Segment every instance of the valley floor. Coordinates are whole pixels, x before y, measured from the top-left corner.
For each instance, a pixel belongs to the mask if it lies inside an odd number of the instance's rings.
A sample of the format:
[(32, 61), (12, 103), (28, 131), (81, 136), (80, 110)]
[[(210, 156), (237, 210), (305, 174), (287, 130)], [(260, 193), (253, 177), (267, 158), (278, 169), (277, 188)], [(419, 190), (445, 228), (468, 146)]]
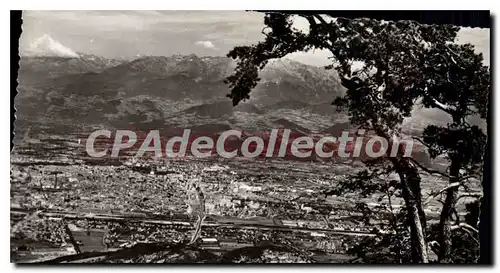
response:
[[(20, 152), (11, 156), (11, 252), (13, 262), (38, 262), (72, 254), (76, 250), (68, 241), (67, 227), (83, 253), (97, 252), (122, 251), (141, 244), (156, 244), (183, 245), (191, 239), (202, 205), (206, 216), (202, 224), (200, 237), (195, 244), (197, 251), (208, 251), (216, 257), (224, 257), (242, 249), (260, 248), (264, 245), (285, 245), (301, 256), (303, 252), (314, 253), (312, 260), (326, 262), (341, 262), (352, 258), (345, 254), (348, 247), (365, 236), (374, 236), (372, 225), (366, 227), (361, 218), (362, 214), (356, 211), (356, 203), (362, 201), (372, 206), (388, 201), (374, 196), (362, 198), (354, 194), (347, 196), (326, 196), (323, 192), (362, 167), (343, 164), (236, 158), (229, 160), (216, 158), (202, 159), (186, 158), (181, 160), (132, 162), (128, 159), (109, 165), (105, 162), (91, 164), (84, 159), (80, 160), (49, 158)], [(424, 194), (444, 186), (447, 182), (427, 176), (424, 180)], [(440, 207), (431, 201), (428, 212), (431, 222)], [(401, 205), (401, 200), (393, 200), (392, 205), (396, 211)], [(168, 258), (158, 260), (166, 262), (177, 262), (176, 257)], [(200, 201), (196, 186), (203, 192), (204, 202)], [(372, 224), (383, 223), (385, 219), (372, 219)]]

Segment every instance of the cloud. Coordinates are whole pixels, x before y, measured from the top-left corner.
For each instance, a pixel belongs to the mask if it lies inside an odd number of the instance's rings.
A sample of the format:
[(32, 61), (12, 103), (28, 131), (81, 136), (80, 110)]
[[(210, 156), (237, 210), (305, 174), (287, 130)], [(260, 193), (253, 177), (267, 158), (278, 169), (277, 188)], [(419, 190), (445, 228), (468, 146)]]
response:
[(193, 44), (204, 47), (210, 49), (217, 49), (212, 42), (207, 40), (208, 41), (198, 41)]
[[(23, 15), (23, 31), (20, 42), (20, 48), (27, 48), (45, 34), (49, 34), (56, 41), (76, 52), (89, 53), (111, 58), (135, 58), (137, 54), (168, 56), (175, 54), (217, 55), (223, 56), (235, 46), (248, 45), (261, 41), (265, 38), (261, 32), (264, 25), (264, 14), (257, 12), (233, 11), (25, 11)], [(485, 63), (489, 64), (489, 30), (464, 29), (459, 32), (459, 43), (469, 42), (475, 45), (477, 50), (485, 55)], [(312, 65), (325, 65), (331, 63), (329, 52), (320, 50), (291, 54), (287, 57)], [(309, 28), (308, 20), (298, 17), (293, 17), (293, 27), (307, 33)]]
[[(235, 46), (252, 44), (263, 39), (262, 30), (264, 14), (256, 12), (234, 11), (26, 11), (23, 15), (23, 31), (20, 43), (23, 47), (27, 47), (40, 37), (47, 33), (57, 41), (77, 52), (88, 53), (113, 58), (135, 58), (136, 54), (147, 55), (169, 56), (175, 54), (187, 55), (192, 53), (202, 56), (223, 56)], [(212, 45), (208, 43), (195, 43), (199, 41), (210, 41)], [(92, 38), (94, 42), (89, 43)]]

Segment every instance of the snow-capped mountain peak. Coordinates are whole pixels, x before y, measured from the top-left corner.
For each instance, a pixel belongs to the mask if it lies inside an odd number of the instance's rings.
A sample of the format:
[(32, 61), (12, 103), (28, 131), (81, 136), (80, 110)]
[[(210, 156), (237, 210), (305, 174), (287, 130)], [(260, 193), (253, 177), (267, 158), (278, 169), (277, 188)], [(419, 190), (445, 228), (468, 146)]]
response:
[(63, 45), (54, 39), (48, 34), (44, 34), (44, 35), (38, 38), (29, 45), (25, 50), (24, 55), (39, 56), (51, 56), (66, 57), (79, 58), (79, 56), (76, 52), (69, 48)]

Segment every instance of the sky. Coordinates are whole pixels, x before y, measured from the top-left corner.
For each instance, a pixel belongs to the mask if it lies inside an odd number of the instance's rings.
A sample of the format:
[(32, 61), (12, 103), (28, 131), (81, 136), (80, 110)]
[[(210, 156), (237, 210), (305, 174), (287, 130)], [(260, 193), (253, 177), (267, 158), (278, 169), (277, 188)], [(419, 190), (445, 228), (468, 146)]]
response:
[[(55, 43), (58, 49), (97, 55), (112, 58), (131, 58), (147, 55), (169, 56), (175, 54), (189, 55), (193, 53), (200, 56), (223, 56), (235, 46), (252, 44), (264, 38), (261, 33), (263, 25), (263, 13), (239, 11), (24, 11), (23, 16), (23, 31), (20, 41), (20, 52), (31, 49), (43, 37), (50, 37), (50, 43)], [(476, 29), (464, 28), (459, 33), (459, 42), (474, 44), (479, 52), (484, 53), (485, 63), (489, 64), (489, 29)], [(331, 62), (327, 59), (329, 55), (325, 50), (305, 53), (298, 53), (288, 57), (311, 65), (325, 65)], [(300, 29), (308, 28), (306, 21), (296, 20), (294, 25)]]

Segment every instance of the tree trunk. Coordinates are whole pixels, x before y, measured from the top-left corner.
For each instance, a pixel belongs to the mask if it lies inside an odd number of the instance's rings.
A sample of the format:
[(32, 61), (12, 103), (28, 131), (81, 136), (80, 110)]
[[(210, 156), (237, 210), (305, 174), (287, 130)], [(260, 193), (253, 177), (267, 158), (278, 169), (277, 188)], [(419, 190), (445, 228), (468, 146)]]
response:
[[(450, 219), (456, 204), (457, 198), (458, 187), (452, 187), (446, 190), (446, 196), (440, 216), (439, 229), (439, 245), (438, 262), (443, 263), (451, 263), (452, 261), (450, 256), (451, 250), (452, 239), (451, 238), (451, 226)], [(452, 159), (450, 170), (450, 176), (453, 178), (450, 178), (449, 183), (451, 184), (459, 181), (458, 177), (459, 173), (460, 167), (456, 159)]]
[(399, 172), (402, 185), (402, 193), (408, 213), (407, 217), (410, 228), (411, 242), (411, 254), (413, 263), (428, 263), (428, 258), (426, 238), (426, 220), (421, 201), (420, 184), (420, 177), (412, 170), (412, 166), (405, 167), (400, 165), (403, 162), (399, 162), (399, 169), (403, 170)]
[[(408, 159), (402, 157), (403, 151), (402, 147), (398, 147), (400, 152), (399, 157), (391, 157), (389, 158), (400, 178), (402, 187), (402, 193), (406, 208), (408, 212), (407, 218), (410, 229), (411, 243), (411, 254), (413, 263), (428, 263), (428, 255), (426, 239), (426, 216), (423, 208), (421, 190), (420, 184), (421, 180), (418, 170)], [(388, 150), (392, 150), (393, 141), (384, 131), (378, 128), (375, 128), (376, 134), (388, 140), (390, 149)]]

